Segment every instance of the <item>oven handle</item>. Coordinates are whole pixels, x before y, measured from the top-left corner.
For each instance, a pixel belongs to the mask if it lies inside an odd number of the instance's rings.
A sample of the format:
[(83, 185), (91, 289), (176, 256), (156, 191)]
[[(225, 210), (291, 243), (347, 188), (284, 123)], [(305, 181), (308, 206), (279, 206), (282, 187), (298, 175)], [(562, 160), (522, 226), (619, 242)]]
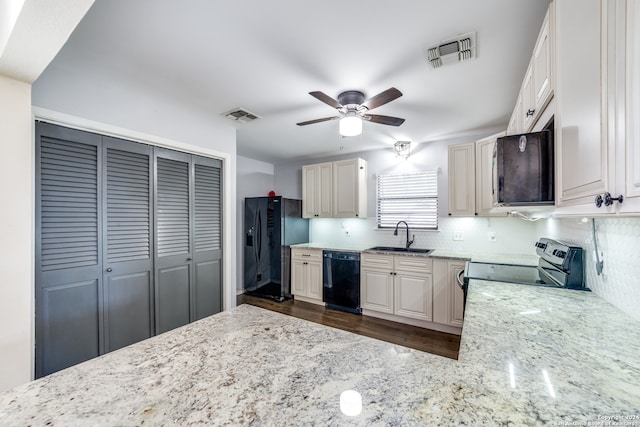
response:
[(464, 291), (464, 285), (463, 281), (462, 276), (463, 275), (465, 270), (463, 269), (462, 269), (457, 273), (456, 277), (457, 279), (457, 283), (460, 288), (460, 289)]

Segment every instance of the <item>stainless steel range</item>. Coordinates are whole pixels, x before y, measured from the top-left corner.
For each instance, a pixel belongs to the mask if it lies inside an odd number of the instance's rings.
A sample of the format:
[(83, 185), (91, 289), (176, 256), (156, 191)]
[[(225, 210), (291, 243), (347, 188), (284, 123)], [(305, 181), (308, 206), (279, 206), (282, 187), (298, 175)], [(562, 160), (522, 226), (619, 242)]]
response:
[(465, 303), (469, 279), (484, 280), (530, 285), (589, 291), (584, 282), (584, 252), (582, 248), (546, 238), (541, 238), (535, 245), (537, 254), (539, 258), (538, 266), (533, 266), (476, 262), (466, 262), (463, 281), (459, 278), (458, 283), (465, 293)]

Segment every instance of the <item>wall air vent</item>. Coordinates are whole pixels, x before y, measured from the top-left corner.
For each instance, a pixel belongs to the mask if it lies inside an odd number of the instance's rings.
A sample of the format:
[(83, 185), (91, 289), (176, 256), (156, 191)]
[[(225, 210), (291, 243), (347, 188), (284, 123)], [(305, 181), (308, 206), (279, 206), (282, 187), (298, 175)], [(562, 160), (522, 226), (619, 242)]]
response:
[(471, 60), (476, 57), (476, 37), (475, 33), (468, 33), (449, 40), (444, 41), (426, 48), (426, 58), (432, 68), (438, 68), (444, 65)]
[(245, 123), (261, 118), (261, 117), (246, 110), (242, 108), (236, 108), (221, 114), (230, 119), (241, 123)]

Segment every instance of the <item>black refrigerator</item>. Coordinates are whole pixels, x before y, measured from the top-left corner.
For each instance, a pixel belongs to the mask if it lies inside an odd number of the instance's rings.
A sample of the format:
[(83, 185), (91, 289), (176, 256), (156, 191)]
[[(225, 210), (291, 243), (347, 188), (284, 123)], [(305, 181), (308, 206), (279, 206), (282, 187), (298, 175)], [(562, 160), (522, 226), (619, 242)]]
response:
[(244, 293), (259, 296), (281, 301), (291, 297), (290, 262), (291, 245), (309, 242), (309, 220), (302, 218), (302, 200), (289, 199), (276, 196), (274, 197), (261, 197), (245, 198), (244, 235)]

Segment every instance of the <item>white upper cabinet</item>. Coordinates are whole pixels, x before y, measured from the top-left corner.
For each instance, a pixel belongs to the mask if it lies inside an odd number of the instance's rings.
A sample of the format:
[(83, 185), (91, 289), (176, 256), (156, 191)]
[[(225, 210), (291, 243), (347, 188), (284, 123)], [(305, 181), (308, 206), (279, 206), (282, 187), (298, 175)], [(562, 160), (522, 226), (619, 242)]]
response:
[(544, 115), (545, 110), (554, 94), (554, 54), (554, 24), (555, 20), (554, 3), (551, 3), (548, 9), (538, 36), (530, 62), (524, 76), (522, 86), (507, 129), (508, 135), (530, 132), (536, 124)]
[(520, 94), (521, 106), (520, 113), (521, 115), (522, 131), (523, 132), (531, 128), (533, 124), (536, 111), (535, 108), (535, 99), (533, 87), (534, 87), (534, 70), (532, 64), (530, 64), (525, 74)]
[(522, 126), (522, 116), (521, 118), (522, 105), (521, 94), (519, 94), (515, 107), (510, 119), (507, 129), (507, 135), (511, 135), (520, 133)]
[(491, 212), (493, 205), (493, 153), (497, 138), (504, 136), (505, 131), (474, 142), (452, 145), (448, 146), (448, 190), (449, 216), (505, 216), (507, 212)]
[[(556, 174), (557, 206), (556, 214), (594, 214), (640, 214), (640, 155), (638, 151), (639, 92), (638, 83), (640, 79), (638, 29), (638, 1), (563, 0), (556, 5), (556, 35), (557, 93), (555, 127), (556, 152), (558, 169)], [(576, 43), (581, 44), (580, 52), (575, 50)]]
[(304, 218), (325, 217), (331, 217), (333, 213), (332, 203), (333, 183), (333, 167), (331, 162), (303, 166), (302, 171), (302, 206)]
[(333, 163), (333, 217), (367, 217), (367, 193), (366, 188), (367, 166), (367, 162), (360, 158), (338, 161)]
[(553, 42), (551, 22), (555, 22), (554, 15), (554, 7), (552, 3), (547, 11), (546, 15), (535, 46), (533, 55), (531, 60), (533, 69), (533, 88), (534, 112), (535, 116), (539, 117), (553, 94)]
[(626, 37), (627, 59), (626, 82), (626, 140), (624, 146), (624, 152), (619, 155), (626, 158), (624, 181), (624, 187), (626, 200), (619, 207), (621, 213), (640, 213), (640, 0), (628, 0), (627, 7)]
[(367, 197), (367, 162), (360, 158), (302, 166), (302, 192), (303, 218), (332, 217), (366, 217)]
[(592, 203), (596, 195), (604, 192), (611, 187), (612, 181), (610, 162), (614, 154), (608, 150), (607, 107), (607, 29), (605, 24), (604, 7), (600, 0), (564, 0), (556, 4), (556, 67), (556, 92), (555, 139), (558, 170), (556, 175), (557, 193), (556, 197), (558, 206)]
[(496, 145), (497, 138), (504, 136), (506, 132), (502, 132), (477, 141), (476, 142), (475, 150), (476, 172), (476, 214), (479, 216), (503, 216), (507, 213), (492, 213), (494, 196), (493, 157)]
[(476, 214), (475, 205), (475, 142), (452, 145), (448, 147), (448, 211), (449, 216), (473, 216)]

